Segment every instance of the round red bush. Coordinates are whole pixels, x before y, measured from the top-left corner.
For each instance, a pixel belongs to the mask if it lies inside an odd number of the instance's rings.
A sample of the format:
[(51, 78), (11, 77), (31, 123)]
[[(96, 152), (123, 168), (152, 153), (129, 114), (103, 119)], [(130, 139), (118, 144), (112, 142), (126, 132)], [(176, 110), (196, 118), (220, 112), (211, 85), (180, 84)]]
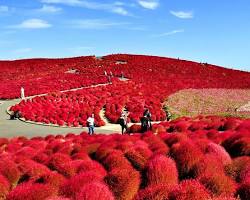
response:
[(78, 200), (114, 200), (114, 197), (112, 193), (109, 189), (104, 183), (97, 182), (93, 182), (91, 183), (85, 184), (81, 189), (79, 193), (77, 194), (75, 199)]
[(156, 155), (150, 159), (147, 163), (145, 169), (147, 181), (147, 186), (153, 185), (162, 184), (174, 185), (178, 183), (178, 174), (175, 161), (170, 158), (167, 157), (162, 155)]

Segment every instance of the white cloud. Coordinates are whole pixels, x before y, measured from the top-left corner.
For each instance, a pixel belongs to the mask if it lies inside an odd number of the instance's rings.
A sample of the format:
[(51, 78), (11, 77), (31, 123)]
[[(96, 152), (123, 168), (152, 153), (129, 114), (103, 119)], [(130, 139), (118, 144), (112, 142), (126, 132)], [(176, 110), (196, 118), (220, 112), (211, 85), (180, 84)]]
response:
[(159, 1), (157, 0), (138, 0), (138, 4), (143, 7), (143, 8), (148, 9), (154, 10), (159, 7)]
[(73, 6), (78, 5), (80, 5), (82, 2), (79, 0), (41, 0), (41, 2), (46, 3), (50, 4), (48, 3), (57, 4), (64, 4)]
[(12, 52), (12, 53), (17, 54), (23, 54), (31, 52), (33, 50), (30, 48), (20, 48), (22, 49), (17, 49)]
[(73, 20), (71, 23), (71, 24), (73, 28), (86, 29), (105, 29), (113, 27), (118, 27), (123, 25), (127, 25), (130, 23), (122, 22), (114, 22), (106, 20), (100, 19), (86, 19), (82, 20)]
[(61, 4), (69, 6), (73, 6), (80, 7), (88, 9), (97, 10), (102, 10), (110, 12), (121, 15), (127, 16), (131, 15), (129, 13), (123, 6), (127, 5), (126, 4), (122, 2), (106, 3), (101, 3), (88, 0), (41, 0), (42, 3), (53, 4)]
[(191, 19), (195, 16), (194, 15), (192, 11), (184, 12), (186, 11), (170, 11), (170, 13), (176, 17), (183, 19)]
[(8, 12), (9, 11), (9, 7), (7, 6), (1, 6), (0, 4), (0, 13)]
[(178, 33), (182, 33), (185, 31), (182, 29), (178, 29), (180, 30), (175, 30), (168, 32), (154, 35), (151, 37), (161, 37), (173, 35)]
[(53, 26), (46, 21), (39, 19), (29, 19), (27, 20), (26, 20), (20, 23), (21, 24), (13, 25), (9, 26), (9, 28), (25, 29), (40, 29), (49, 28)]
[(121, 7), (115, 7), (113, 10), (113, 12), (118, 14), (126, 16), (130, 15), (128, 11), (125, 9)]
[(43, 7), (39, 9), (37, 9), (38, 12), (47, 13), (57, 13), (62, 11), (62, 8), (56, 7), (55, 6), (43, 5)]
[(80, 46), (71, 48), (67, 49), (69, 50), (74, 54), (78, 54), (76, 55), (82, 54), (86, 52), (92, 51), (94, 48), (93, 46)]

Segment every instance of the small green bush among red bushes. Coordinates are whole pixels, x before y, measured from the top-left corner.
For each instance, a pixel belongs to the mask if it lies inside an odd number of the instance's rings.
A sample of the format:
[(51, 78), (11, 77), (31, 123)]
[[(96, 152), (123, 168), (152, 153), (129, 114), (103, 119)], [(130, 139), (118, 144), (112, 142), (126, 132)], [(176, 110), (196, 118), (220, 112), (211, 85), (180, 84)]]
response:
[[(0, 139), (0, 185), (0, 199), (15, 200), (100, 200), (201, 200), (250, 200), (250, 157), (247, 150), (249, 145), (248, 141), (250, 137), (249, 131), (246, 129), (248, 121), (237, 119), (237, 125), (232, 126), (232, 131), (229, 125), (225, 131), (217, 131), (218, 126), (213, 122), (227, 123), (228, 119), (231, 124), (231, 119), (219, 117), (201, 117), (196, 119), (186, 118), (180, 119), (166, 123), (161, 123), (166, 125), (166, 132), (160, 132), (156, 135), (150, 131), (143, 134), (123, 135), (98, 135), (90, 136), (85, 133), (79, 135), (69, 134), (65, 136), (60, 135), (54, 136), (50, 135), (44, 138), (38, 137), (30, 139), (23, 137), (9, 139)], [(197, 123), (200, 119), (203, 125), (197, 131)], [(196, 126), (191, 126), (194, 121)]]

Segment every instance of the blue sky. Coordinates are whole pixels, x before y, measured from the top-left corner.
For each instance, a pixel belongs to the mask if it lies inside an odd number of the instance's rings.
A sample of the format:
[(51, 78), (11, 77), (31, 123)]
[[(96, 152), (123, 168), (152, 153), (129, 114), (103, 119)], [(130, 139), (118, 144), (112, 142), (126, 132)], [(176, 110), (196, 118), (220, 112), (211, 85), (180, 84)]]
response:
[(13, 59), (39, 57), (67, 57), (83, 55), (104, 55), (114, 53), (129, 53), (155, 55), (179, 58), (210, 63), (232, 68), (250, 71), (250, 0), (244, 0), (150, 0), (53, 0), (0, 0), (0, 59)]

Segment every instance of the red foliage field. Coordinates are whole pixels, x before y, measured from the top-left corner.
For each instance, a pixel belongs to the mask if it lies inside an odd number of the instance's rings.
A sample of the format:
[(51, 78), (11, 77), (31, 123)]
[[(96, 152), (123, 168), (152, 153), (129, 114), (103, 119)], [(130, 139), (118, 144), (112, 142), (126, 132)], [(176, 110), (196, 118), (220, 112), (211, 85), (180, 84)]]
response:
[(250, 134), (249, 128), (250, 121), (233, 118), (227, 118), (211, 116), (207, 117), (200, 116), (195, 118), (183, 118), (169, 122), (163, 122), (153, 126), (153, 130), (143, 134), (136, 133), (132, 135), (98, 135), (90, 136), (85, 133), (78, 135), (72, 134), (42, 137), (36, 137), (29, 139), (22, 137), (8, 139), (0, 138), (0, 199), (17, 200), (43, 200), (47, 199), (54, 200), (62, 199), (73, 200), (114, 200), (160, 200), (164, 199), (177, 200), (234, 200), (238, 199), (245, 200), (250, 200), (250, 148), (249, 144)]
[[(119, 54), (115, 55), (104, 56), (101, 60), (94, 57), (85, 57), (66, 59), (47, 59), (11, 61), (0, 62), (0, 64), (6, 72), (6, 78), (3, 74), (0, 79), (4, 80), (0, 87), (0, 98), (15, 98), (19, 96), (20, 87), (23, 85), (27, 95), (31, 95), (45, 93), (50, 93), (48, 96), (36, 97), (26, 102), (22, 102), (18, 105), (12, 108), (12, 110), (20, 110), (26, 120), (50, 124), (55, 124), (61, 126), (86, 126), (86, 119), (89, 114), (94, 112), (97, 118), (97, 126), (103, 126), (104, 122), (99, 118), (99, 113), (102, 108), (106, 109), (105, 115), (111, 123), (116, 123), (124, 106), (130, 113), (129, 117), (131, 122), (139, 122), (142, 114), (145, 107), (148, 107), (152, 113), (152, 121), (164, 121), (167, 115), (163, 109), (166, 98), (171, 94), (181, 89), (194, 88), (250, 88), (250, 73), (218, 67), (213, 65), (160, 57)], [(102, 86), (91, 88), (85, 88), (77, 91), (65, 92), (58, 92), (63, 90), (86, 86), (94, 85), (108, 82), (108, 78), (104, 74), (105, 70), (109, 75), (112, 71), (111, 85)], [(117, 78), (123, 74), (129, 81), (121, 81)], [(72, 68), (78, 72), (72, 74), (66, 73)]]

